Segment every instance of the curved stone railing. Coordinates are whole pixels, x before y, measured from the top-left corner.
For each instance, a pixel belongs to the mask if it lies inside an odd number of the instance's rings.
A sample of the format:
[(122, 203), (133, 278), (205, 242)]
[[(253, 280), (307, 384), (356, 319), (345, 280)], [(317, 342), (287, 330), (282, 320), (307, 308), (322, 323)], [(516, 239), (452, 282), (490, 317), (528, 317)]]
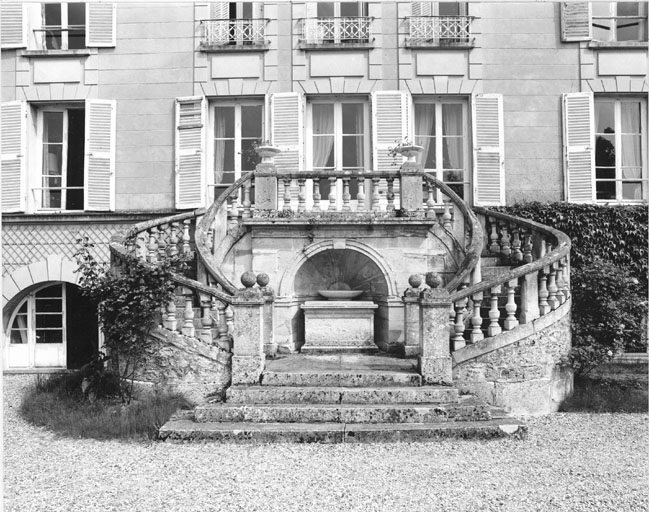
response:
[[(480, 265), (476, 266), (471, 274), (450, 297), (452, 304), (451, 344), (455, 352), (488, 337), (498, 336), (501, 332), (514, 330), (520, 325), (529, 323), (556, 310), (570, 299), (570, 284), (569, 267), (571, 242), (563, 232), (541, 224), (476, 206), (474, 210), (482, 216), (485, 224), (485, 256), (495, 257), (503, 267), (501, 272), (483, 279)], [(488, 306), (488, 316), (484, 319), (480, 311)], [(514, 343), (517, 339), (512, 335), (511, 339)]]

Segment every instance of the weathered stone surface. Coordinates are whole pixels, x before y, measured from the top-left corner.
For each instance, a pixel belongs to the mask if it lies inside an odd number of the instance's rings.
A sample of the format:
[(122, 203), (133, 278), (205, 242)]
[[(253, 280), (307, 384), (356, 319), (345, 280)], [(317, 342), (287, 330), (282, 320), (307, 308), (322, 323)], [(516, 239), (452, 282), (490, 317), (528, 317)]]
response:
[(419, 366), (422, 377), (423, 384), (452, 384), (453, 380), (452, 365), (452, 361), (450, 355), (446, 356), (434, 357), (419, 357)]
[(232, 358), (232, 384), (254, 384), (259, 383), (261, 374), (264, 367), (264, 356), (245, 356), (234, 355)]
[(404, 387), (369, 387), (359, 388), (337, 387), (293, 387), (271, 386), (232, 386), (227, 391), (227, 403), (260, 404), (304, 403), (339, 403), (350, 404), (357, 403), (361, 404), (392, 403), (429, 403), (458, 401), (458, 389), (442, 386)]
[[(453, 369), (454, 384), (462, 391), (474, 394), (491, 404), (505, 408), (507, 411), (518, 414), (543, 414), (556, 411), (562, 401), (572, 390), (572, 373), (569, 368), (561, 366), (561, 360), (569, 353), (571, 346), (570, 315), (568, 307), (564, 311), (557, 310), (549, 314), (556, 316), (556, 320), (547, 326), (536, 331), (530, 328), (530, 334), (514, 342), (457, 364)], [(478, 350), (481, 344), (488, 346), (489, 339), (474, 345), (470, 350)], [(548, 321), (543, 317), (535, 322)]]
[(285, 372), (279, 373), (270, 371), (265, 373), (261, 385), (268, 386), (342, 386), (348, 387), (381, 386), (393, 386), (397, 385), (410, 386), (421, 386), (421, 376), (416, 373), (372, 372), (363, 373), (346, 371), (314, 373)]
[(305, 322), (305, 344), (301, 349), (324, 346), (328, 347), (333, 346), (343, 349), (347, 347), (377, 347), (374, 343), (374, 311), (378, 306), (370, 301), (307, 301), (302, 306)]

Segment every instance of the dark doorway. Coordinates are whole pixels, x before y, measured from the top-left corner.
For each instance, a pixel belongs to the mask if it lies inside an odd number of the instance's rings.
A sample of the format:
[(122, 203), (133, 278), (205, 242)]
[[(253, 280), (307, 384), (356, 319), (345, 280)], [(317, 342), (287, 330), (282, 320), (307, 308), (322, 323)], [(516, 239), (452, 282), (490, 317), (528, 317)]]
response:
[(98, 350), (98, 329), (97, 312), (87, 299), (81, 295), (78, 287), (68, 284), (66, 292), (66, 311), (67, 319), (66, 323), (67, 333), (67, 369), (78, 369), (90, 361), (93, 356)]

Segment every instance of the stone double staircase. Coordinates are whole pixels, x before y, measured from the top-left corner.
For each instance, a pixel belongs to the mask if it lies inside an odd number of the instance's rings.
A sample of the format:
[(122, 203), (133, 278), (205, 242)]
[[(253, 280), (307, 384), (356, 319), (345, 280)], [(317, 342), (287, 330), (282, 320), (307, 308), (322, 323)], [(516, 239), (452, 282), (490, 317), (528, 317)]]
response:
[(212, 441), (242, 443), (249, 442), (348, 443), (412, 441), (448, 438), (498, 438), (510, 436), (521, 439), (527, 437), (526, 425), (471, 395), (460, 395), (456, 387), (423, 385), (415, 360), (398, 358), (385, 354), (376, 355), (342, 354), (280, 356), (268, 361), (259, 385), (235, 385), (228, 388), (226, 401), (199, 405), (193, 411), (177, 415), (160, 429), (159, 439), (174, 442), (195, 442)]

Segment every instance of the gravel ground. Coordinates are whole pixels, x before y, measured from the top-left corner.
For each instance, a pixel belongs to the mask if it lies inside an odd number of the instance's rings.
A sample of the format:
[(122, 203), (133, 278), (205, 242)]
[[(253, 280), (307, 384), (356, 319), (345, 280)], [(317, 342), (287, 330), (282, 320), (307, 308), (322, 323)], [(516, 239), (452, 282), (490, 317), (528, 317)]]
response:
[(484, 511), (497, 510), (544, 511), (645, 511), (649, 509), (647, 456), (649, 451), (647, 414), (557, 414), (528, 420), (530, 435), (526, 441), (449, 441), (425, 443), (353, 445), (179, 445), (159, 443), (139, 444), (62, 438), (23, 422), (17, 414), (21, 391), (28, 379), (24, 376), (4, 376), (4, 507), (6, 511), (310, 511)]

